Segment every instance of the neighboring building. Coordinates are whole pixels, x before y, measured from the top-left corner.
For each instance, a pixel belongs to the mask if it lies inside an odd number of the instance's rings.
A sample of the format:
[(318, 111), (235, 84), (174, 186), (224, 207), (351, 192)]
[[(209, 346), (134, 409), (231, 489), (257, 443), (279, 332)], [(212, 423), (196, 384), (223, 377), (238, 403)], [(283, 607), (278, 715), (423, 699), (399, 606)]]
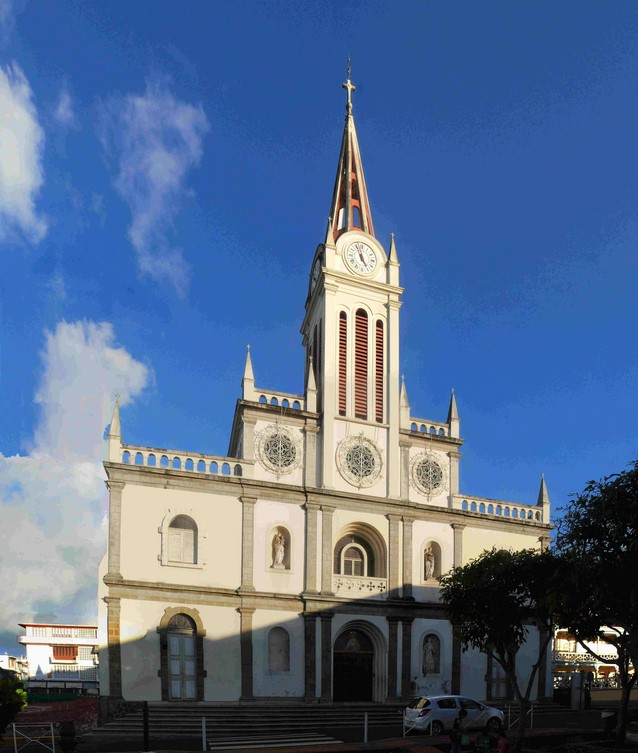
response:
[(13, 672), (20, 681), (26, 681), (29, 675), (28, 670), (28, 665), (26, 657), (22, 656), (18, 657), (8, 655), (6, 652), (4, 655), (0, 655), (0, 668)]
[[(571, 682), (571, 675), (575, 672), (585, 671), (593, 673), (593, 687), (615, 687), (619, 685), (617, 661), (617, 651), (614, 645), (601, 640), (591, 641), (585, 641), (591, 652), (582, 645), (566, 630), (558, 628), (555, 632), (554, 637), (552, 659), (552, 668), (555, 687), (560, 687)], [(610, 637), (614, 635), (613, 629), (605, 628), (605, 635)]]
[(67, 691), (97, 693), (99, 688), (97, 640), (97, 625), (58, 624), (44, 623), (19, 623), (25, 630), (26, 635), (18, 636), (18, 642), (25, 646), (28, 669), (28, 688), (50, 691)]
[[(408, 697), (415, 692), (453, 692), (493, 700), (504, 697), (506, 685), (500, 669), (475, 650), (463, 653), (440, 604), (437, 576), (493, 547), (543, 549), (550, 543), (550, 505), (544, 480), (535, 506), (466, 495), (459, 489), (460, 421), (453, 392), (446, 420), (418, 418), (411, 413), (399, 361), (400, 267), (394, 237), (387, 251), (375, 234), (352, 112), (352, 84), (348, 78), (345, 126), (326, 234), (308, 260), (310, 272), (301, 331), (305, 355), (303, 395), (289, 394), (256, 386), (250, 351), (246, 359), (241, 398), (237, 401), (227, 457), (123, 444), (117, 401), (108, 437), (109, 538), (99, 575), (100, 693), (127, 699), (233, 701), (384, 701)], [(518, 676), (524, 681), (539, 652), (539, 632), (531, 626), (528, 640), (519, 653)], [(551, 694), (550, 656), (543, 664), (533, 697)]]

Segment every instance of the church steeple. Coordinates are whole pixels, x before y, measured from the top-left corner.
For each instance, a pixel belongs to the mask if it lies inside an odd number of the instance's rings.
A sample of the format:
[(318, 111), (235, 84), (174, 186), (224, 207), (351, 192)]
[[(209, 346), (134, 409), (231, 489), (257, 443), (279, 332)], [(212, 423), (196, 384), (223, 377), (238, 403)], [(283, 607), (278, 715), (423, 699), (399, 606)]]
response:
[(366, 187), (361, 158), (352, 111), (352, 93), (356, 88), (352, 83), (350, 77), (351, 70), (350, 61), (348, 61), (347, 80), (342, 86), (347, 91), (346, 116), (335, 184), (329, 216), (331, 228), (331, 237), (327, 240), (334, 242), (344, 232), (357, 229), (365, 232), (374, 237), (374, 232), (371, 211)]

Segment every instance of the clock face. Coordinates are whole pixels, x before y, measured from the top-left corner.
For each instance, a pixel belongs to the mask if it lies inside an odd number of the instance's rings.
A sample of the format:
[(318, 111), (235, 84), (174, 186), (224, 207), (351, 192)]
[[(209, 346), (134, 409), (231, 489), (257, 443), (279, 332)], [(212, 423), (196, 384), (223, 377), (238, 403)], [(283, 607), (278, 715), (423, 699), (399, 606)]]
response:
[(317, 259), (311, 271), (310, 288), (311, 293), (313, 292), (319, 279), (321, 272), (322, 267), (321, 260)]
[(346, 251), (345, 257), (348, 265), (353, 271), (359, 274), (370, 274), (376, 269), (377, 263), (377, 258), (373, 249), (365, 243), (360, 241), (356, 241), (349, 245)]

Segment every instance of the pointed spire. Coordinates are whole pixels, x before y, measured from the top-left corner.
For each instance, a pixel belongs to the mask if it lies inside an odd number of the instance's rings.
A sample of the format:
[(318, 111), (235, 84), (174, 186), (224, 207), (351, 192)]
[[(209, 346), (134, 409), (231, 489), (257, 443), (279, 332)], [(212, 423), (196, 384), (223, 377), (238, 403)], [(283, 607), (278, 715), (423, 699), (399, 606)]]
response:
[(312, 412), (316, 412), (317, 408), (317, 393), (315, 373), (314, 371), (311, 354), (309, 354), (308, 361), (308, 369), (306, 389), (306, 410)]
[(110, 437), (121, 437), (121, 425), (120, 421), (119, 400), (119, 395), (116, 395), (114, 408), (110, 425), (108, 435)]
[(395, 234), (391, 232), (391, 242), (389, 258), (390, 262), (398, 264), (398, 259), (395, 242)]
[(329, 216), (333, 227), (332, 243), (342, 234), (349, 230), (357, 229), (374, 236), (371, 211), (366, 187), (361, 158), (352, 111), (352, 93), (356, 88), (352, 83), (350, 77), (351, 70), (350, 61), (348, 61), (347, 80), (342, 86), (347, 92), (346, 117), (336, 178)]
[(247, 345), (247, 350), (244, 374), (242, 381), (242, 396), (244, 400), (255, 400), (255, 382), (250, 352), (250, 345)]
[(541, 506), (545, 507), (547, 505), (549, 508), (550, 501), (547, 488), (544, 477), (544, 472), (541, 475), (541, 482), (537, 502), (537, 506)]
[(115, 403), (111, 421), (107, 438), (108, 448), (108, 460), (111, 462), (122, 462), (122, 449), (121, 430), (119, 404), (119, 395), (116, 395)]
[(400, 427), (403, 429), (409, 429), (410, 425), (410, 409), (405, 382), (405, 376), (401, 374), (401, 379), (400, 402), (399, 406), (400, 414)]
[(450, 436), (454, 438), (460, 438), (460, 422), (454, 389), (452, 388), (450, 403), (448, 413), (447, 422), (450, 428)]
[(330, 245), (334, 244), (334, 234), (332, 216), (329, 216), (327, 225), (325, 243), (326, 245)]

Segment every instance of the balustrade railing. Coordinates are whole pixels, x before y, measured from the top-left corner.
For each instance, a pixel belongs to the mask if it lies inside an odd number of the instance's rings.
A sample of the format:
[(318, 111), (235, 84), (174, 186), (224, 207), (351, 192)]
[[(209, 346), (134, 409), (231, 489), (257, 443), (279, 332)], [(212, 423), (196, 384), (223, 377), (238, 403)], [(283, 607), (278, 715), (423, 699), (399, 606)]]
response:
[(335, 575), (333, 579), (333, 589), (335, 594), (358, 598), (367, 597), (382, 597), (386, 595), (387, 591), (387, 579), (370, 577), (356, 576)]
[(122, 445), (122, 453), (121, 462), (125, 464), (179, 470), (202, 474), (253, 478), (254, 465), (253, 461), (239, 460), (232, 458), (195, 453), (187, 453), (179, 451), (128, 445)]
[(540, 507), (483, 498), (455, 494), (453, 497), (453, 508), (469, 512), (477, 513), (494, 517), (499, 517), (522, 522), (548, 522), (543, 520), (542, 510)]
[(415, 433), (427, 435), (433, 437), (441, 437), (449, 435), (449, 428), (448, 424), (441, 423), (428, 420), (411, 417), (410, 420), (410, 430)]

